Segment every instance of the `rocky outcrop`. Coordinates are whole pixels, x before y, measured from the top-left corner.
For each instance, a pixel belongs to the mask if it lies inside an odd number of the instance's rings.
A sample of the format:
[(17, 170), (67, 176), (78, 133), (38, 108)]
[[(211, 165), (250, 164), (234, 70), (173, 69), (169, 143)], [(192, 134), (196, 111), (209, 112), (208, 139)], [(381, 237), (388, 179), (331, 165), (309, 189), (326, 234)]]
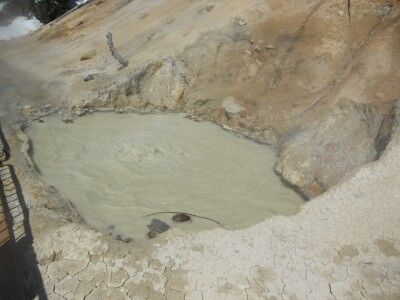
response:
[(117, 80), (100, 91), (94, 98), (94, 100), (84, 104), (84, 106), (121, 108), (132, 107), (142, 107), (152, 106), (158, 108), (165, 108), (171, 110), (175, 110), (182, 105), (183, 97), (186, 88), (190, 86), (192, 75), (190, 75), (190, 69), (186, 66), (185, 62), (179, 59), (168, 58), (161, 61), (153, 62), (139, 68)]
[(346, 175), (368, 162), (375, 160), (379, 151), (384, 147), (384, 141), (379, 143), (380, 149), (376, 149), (376, 141), (380, 134), (380, 128), (384, 127), (386, 139), (391, 130), (390, 124), (386, 124), (386, 120), (390, 120), (390, 114), (381, 113), (372, 105), (362, 104), (346, 101), (340, 101), (324, 118), (313, 123), (309, 128), (301, 129), (289, 135), (281, 145), (276, 166), (276, 171), (291, 184), (299, 188), (307, 197), (312, 198), (334, 185)]

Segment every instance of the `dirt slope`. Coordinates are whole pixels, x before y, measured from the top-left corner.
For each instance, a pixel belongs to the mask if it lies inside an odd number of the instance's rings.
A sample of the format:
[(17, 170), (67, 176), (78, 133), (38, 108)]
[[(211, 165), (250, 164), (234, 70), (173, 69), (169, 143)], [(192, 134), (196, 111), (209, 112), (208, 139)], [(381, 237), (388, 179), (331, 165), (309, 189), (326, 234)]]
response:
[[(40, 264), (48, 291), (55, 297), (73, 298), (81, 290), (82, 296), (101, 291), (101, 287), (108, 287), (112, 293), (146, 296), (156, 293), (173, 293), (195, 291), (199, 297), (216, 298), (216, 293), (208, 296), (207, 291), (252, 298), (265, 297), (333, 298), (348, 295), (359, 297), (397, 297), (399, 293), (398, 254), (400, 247), (398, 208), (397, 131), (393, 130), (397, 115), (396, 102), (400, 97), (400, 2), (394, 0), (352, 1), (349, 13), (346, 0), (286, 0), (207, 0), (197, 1), (175, 0), (96, 0), (62, 19), (23, 39), (0, 43), (0, 89), (1, 117), (12, 124), (26, 126), (31, 120), (56, 111), (72, 117), (98, 110), (147, 110), (158, 109), (185, 112), (193, 118), (210, 120), (276, 148), (278, 152), (276, 172), (306, 196), (312, 198), (333, 187), (330, 191), (309, 203), (299, 215), (293, 218), (276, 218), (241, 232), (216, 232), (162, 241), (163, 248), (151, 254), (145, 250), (138, 258), (123, 245), (110, 241), (80, 225), (60, 223), (57, 213), (65, 212), (58, 199), (24, 161), (23, 154), (14, 159), (31, 200), (33, 230)], [(130, 64), (124, 69), (110, 56), (105, 35), (112, 31), (116, 48)], [(77, 227), (87, 244), (77, 250), (67, 246)], [(78, 261), (83, 256), (87, 267), (65, 274), (66, 264)], [(240, 253), (254, 259), (254, 266), (244, 263)], [(88, 248), (91, 243), (104, 247), (97, 253)], [(383, 152), (392, 136), (391, 151)], [(205, 250), (198, 258), (195, 249)], [(14, 140), (15, 152), (21, 142)], [(8, 129), (12, 137), (19, 132)], [(169, 268), (181, 270), (175, 275)], [(208, 255), (210, 264), (202, 260)], [(257, 275), (249, 275), (255, 267)], [(383, 154), (382, 160), (371, 163)], [(134, 268), (124, 259), (133, 261)], [(88, 75), (94, 79), (85, 82)]]

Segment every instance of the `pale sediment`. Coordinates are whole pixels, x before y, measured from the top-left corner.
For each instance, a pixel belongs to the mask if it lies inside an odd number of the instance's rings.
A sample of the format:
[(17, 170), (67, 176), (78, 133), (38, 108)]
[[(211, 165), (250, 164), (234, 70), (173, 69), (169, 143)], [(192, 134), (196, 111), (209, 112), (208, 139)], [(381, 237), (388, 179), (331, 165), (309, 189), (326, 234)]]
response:
[[(225, 0), (210, 4), (180, 0), (119, 2), (115, 1), (94, 1), (65, 18), (25, 39), (1, 44), (0, 61), (3, 72), (0, 83), (2, 125), (13, 152), (10, 161), (15, 167), (29, 208), (34, 247), (45, 288), (50, 298), (146, 298), (190, 299), (292, 297), (305, 299), (378, 298), (399, 299), (400, 257), (399, 188), (400, 150), (397, 100), (399, 96), (399, 4), (395, 1), (359, 1), (351, 8), (351, 24), (346, 11), (347, 1), (268, 1)], [(271, 144), (278, 150), (277, 173), (311, 199), (296, 216), (272, 218), (247, 229), (235, 231), (218, 230), (191, 235), (172, 232), (142, 246), (126, 244), (101, 234), (81, 223), (73, 207), (39, 176), (19, 151), (21, 144), (26, 154), (28, 142), (23, 134), (9, 126), (8, 122), (25, 127), (32, 120), (51, 113), (69, 119), (98, 110), (112, 110), (120, 113), (131, 110), (184, 112), (193, 119), (206, 119), (260, 142)], [(109, 55), (103, 35), (112, 30), (116, 47), (129, 62), (129, 66), (120, 71)], [(17, 132), (25, 141), (17, 140)]]

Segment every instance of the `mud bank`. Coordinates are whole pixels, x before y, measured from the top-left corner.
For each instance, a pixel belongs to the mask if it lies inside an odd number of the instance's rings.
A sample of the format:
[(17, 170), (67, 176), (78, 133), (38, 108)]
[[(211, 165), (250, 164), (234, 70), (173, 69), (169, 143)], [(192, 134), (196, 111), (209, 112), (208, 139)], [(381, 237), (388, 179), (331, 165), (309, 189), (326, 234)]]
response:
[(275, 217), (244, 230), (228, 231), (219, 229), (211, 232), (188, 234), (168, 233), (140, 248), (112, 240), (97, 232), (75, 222), (60, 224), (58, 214), (50, 213), (49, 209), (32, 208), (40, 219), (34, 226), (40, 226), (42, 234), (36, 235), (35, 248), (43, 280), (50, 298), (64, 297), (69, 298), (86, 297), (90, 299), (127, 297), (152, 298), (183, 298), (195, 299), (205, 297), (212, 299), (231, 297), (238, 299), (274, 297), (322, 298), (331, 299), (346, 297), (380, 297), (395, 299), (399, 296), (397, 282), (400, 266), (399, 205), (398, 177), (400, 142), (399, 118), (397, 113), (393, 134), (386, 150), (378, 161), (365, 165), (354, 174), (321, 196), (307, 203), (297, 215), (290, 217)]

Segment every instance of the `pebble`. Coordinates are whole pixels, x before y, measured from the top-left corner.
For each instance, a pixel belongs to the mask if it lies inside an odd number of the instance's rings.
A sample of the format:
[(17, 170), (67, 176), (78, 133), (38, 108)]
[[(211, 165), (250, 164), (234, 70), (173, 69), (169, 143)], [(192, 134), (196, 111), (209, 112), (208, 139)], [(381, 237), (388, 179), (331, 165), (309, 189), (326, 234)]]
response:
[(147, 236), (151, 239), (155, 238), (158, 234), (157, 232), (152, 230), (153, 231), (149, 231), (147, 234)]
[(76, 113), (77, 116), (81, 116), (85, 114), (85, 111), (81, 110), (78, 110)]
[(176, 222), (181, 223), (191, 221), (191, 217), (188, 215), (184, 213), (177, 213), (179, 214), (175, 214), (172, 218), (173, 221)]
[(66, 123), (73, 123), (73, 118), (68, 116), (64, 116), (62, 119), (63, 122)]
[(211, 12), (215, 7), (215, 5), (209, 5), (206, 7), (206, 11), (208, 12)]
[(84, 77), (84, 80), (85, 82), (90, 81), (94, 79), (94, 75), (92, 74), (88, 74), (88, 75)]
[(247, 23), (242, 19), (241, 18), (238, 22), (239, 25), (242, 26), (246, 25)]

